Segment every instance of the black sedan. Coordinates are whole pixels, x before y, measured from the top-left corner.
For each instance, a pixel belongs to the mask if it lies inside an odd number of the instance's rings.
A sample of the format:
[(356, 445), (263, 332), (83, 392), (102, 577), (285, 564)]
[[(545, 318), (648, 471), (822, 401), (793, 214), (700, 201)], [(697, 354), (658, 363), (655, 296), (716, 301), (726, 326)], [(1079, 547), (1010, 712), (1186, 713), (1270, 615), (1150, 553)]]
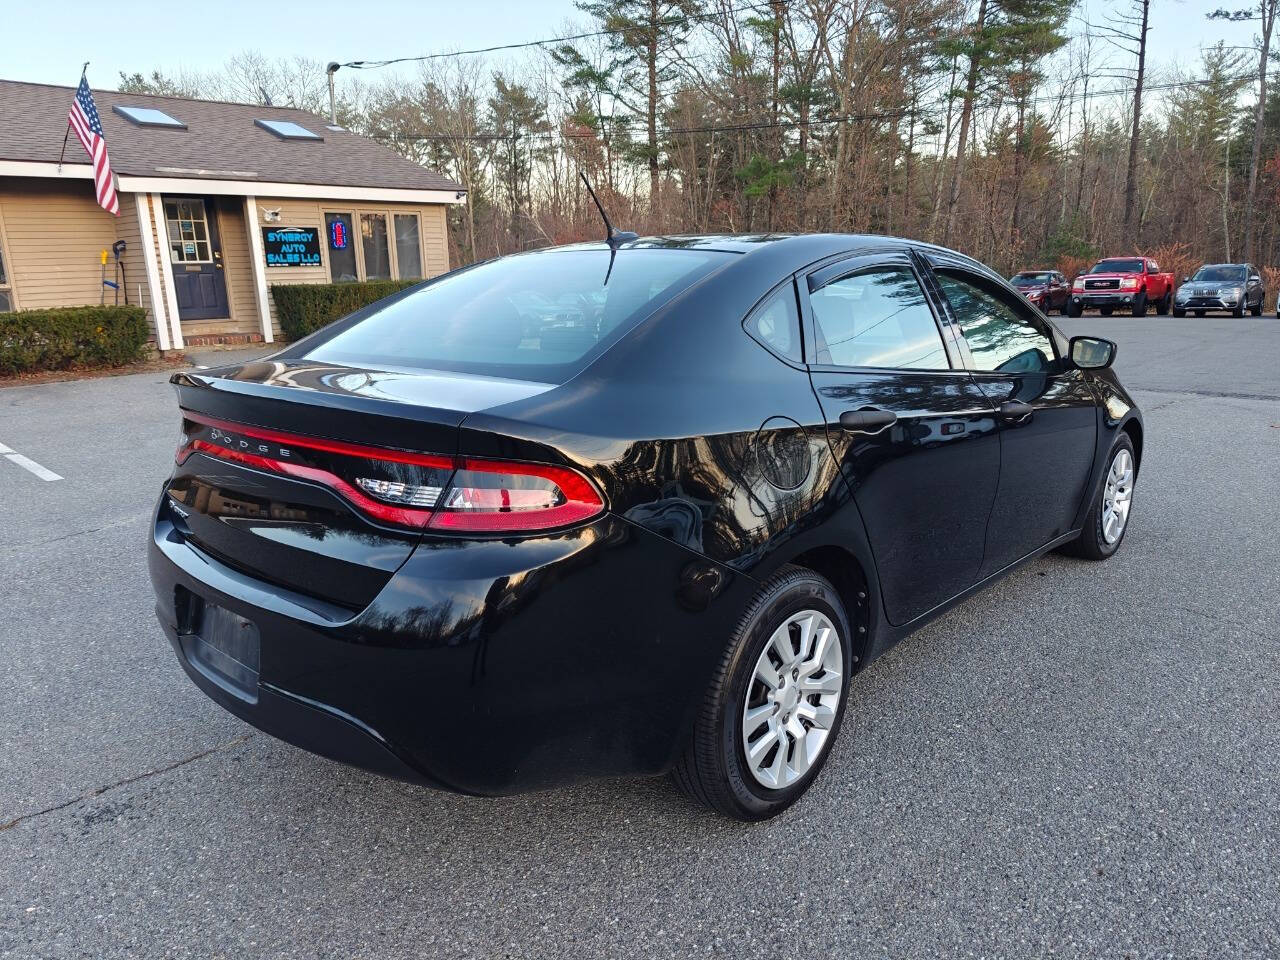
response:
[(976, 261), (944, 249), (872, 236), (661, 238), (541, 250), (457, 270), (360, 311), (262, 361), (174, 376), (183, 421), (175, 468), (158, 502), (149, 554), (159, 619), (188, 676), (217, 703), (262, 729), (320, 754), (410, 781), (483, 796), (548, 787), (586, 777), (670, 774), (687, 793), (731, 817), (763, 820), (794, 802), (818, 774), (841, 724), (851, 677), (908, 633), (1020, 565), (1055, 547), (1102, 561), (1122, 544), (1144, 443), (1141, 415), (1111, 369), (1114, 344), (1085, 336), (1067, 340), (1000, 277)]

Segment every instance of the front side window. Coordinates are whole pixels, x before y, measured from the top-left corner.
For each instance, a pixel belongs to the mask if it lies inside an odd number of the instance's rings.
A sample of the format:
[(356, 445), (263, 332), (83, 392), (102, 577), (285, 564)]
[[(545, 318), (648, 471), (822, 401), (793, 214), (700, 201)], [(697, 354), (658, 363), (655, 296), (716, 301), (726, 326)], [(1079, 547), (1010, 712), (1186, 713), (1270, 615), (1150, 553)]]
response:
[(599, 351), (690, 286), (737, 255), (717, 251), (670, 249), (629, 249), (612, 256), (608, 249), (576, 249), (502, 258), (444, 276), (390, 302), (307, 351), (305, 358), (344, 365), (389, 369), (435, 369), (560, 384), (580, 371)]
[(938, 271), (936, 276), (968, 344), (976, 370), (1006, 372), (1032, 372), (1049, 370), (1054, 358), (1052, 341), (1029, 314), (984, 286), (976, 279)]
[(379, 213), (365, 213), (360, 215), (362, 250), (364, 259), (365, 279), (390, 279), (391, 273), (386, 214)]
[(817, 364), (850, 367), (948, 369), (949, 363), (936, 322), (914, 273), (907, 266), (886, 266), (874, 268), (838, 279), (810, 294), (810, 301), (815, 329), (815, 360)]

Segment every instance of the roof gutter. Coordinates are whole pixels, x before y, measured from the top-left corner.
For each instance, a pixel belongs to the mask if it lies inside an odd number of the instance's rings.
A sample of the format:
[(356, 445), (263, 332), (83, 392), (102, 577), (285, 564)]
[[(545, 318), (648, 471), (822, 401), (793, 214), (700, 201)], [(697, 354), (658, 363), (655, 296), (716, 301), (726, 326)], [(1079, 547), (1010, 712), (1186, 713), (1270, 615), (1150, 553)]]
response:
[[(259, 180), (117, 175), (117, 188), (120, 192), (141, 193), (181, 193), (198, 195), (275, 197), (376, 202), (392, 202), (457, 204), (465, 202), (466, 191), (459, 189), (429, 189), (276, 182)], [(32, 161), (0, 160), (0, 176), (27, 177), (59, 179), (92, 179), (93, 172), (90, 164), (64, 164), (60, 172), (57, 164)]]

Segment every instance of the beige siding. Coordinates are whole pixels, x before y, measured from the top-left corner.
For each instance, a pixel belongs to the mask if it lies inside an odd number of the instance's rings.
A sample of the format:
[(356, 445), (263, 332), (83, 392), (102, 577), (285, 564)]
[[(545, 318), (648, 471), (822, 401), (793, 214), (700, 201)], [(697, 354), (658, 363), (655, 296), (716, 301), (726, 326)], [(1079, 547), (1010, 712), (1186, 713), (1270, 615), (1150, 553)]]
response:
[[(350, 213), (353, 217), (353, 242), (357, 248), (357, 259), (361, 262), (359, 215), (364, 212), (415, 213), (420, 214), (420, 234), (423, 269), (428, 277), (434, 277), (449, 270), (445, 207), (439, 204), (369, 203), (258, 197), (256, 202), (258, 221), (256, 228), (270, 225), (315, 228), (321, 235), (322, 264), (318, 267), (275, 267), (265, 269), (268, 286), (275, 283), (330, 283), (327, 240), (323, 216), (327, 212)], [(280, 220), (275, 225), (262, 222), (262, 211), (280, 209)], [(277, 338), (281, 335), (273, 300), (269, 296), (273, 325)], [(395, 257), (393, 223), (388, 221), (389, 239), (393, 261)]]
[(245, 222), (243, 201), (238, 198), (218, 198), (216, 203), (217, 215), (231, 321), (236, 331), (248, 333), (261, 333), (255, 294), (249, 240)]
[[(154, 340), (155, 313), (153, 309), (137, 214), (138, 194), (120, 194), (120, 212), (117, 228), (118, 237), (126, 242), (127, 246), (124, 256), (129, 303), (140, 304), (148, 310)], [(142, 201), (145, 206), (145, 194)]]
[[(91, 181), (83, 180), (61, 183), (0, 177), (0, 215), (4, 223), (10, 260), (9, 271), (18, 304), (21, 310), (98, 304), (101, 296), (101, 250), (110, 248), (117, 238), (117, 219), (96, 204)], [(137, 276), (145, 285), (145, 270), (138, 256), (139, 273), (133, 269), (134, 257), (127, 257), (126, 266), (130, 282)]]

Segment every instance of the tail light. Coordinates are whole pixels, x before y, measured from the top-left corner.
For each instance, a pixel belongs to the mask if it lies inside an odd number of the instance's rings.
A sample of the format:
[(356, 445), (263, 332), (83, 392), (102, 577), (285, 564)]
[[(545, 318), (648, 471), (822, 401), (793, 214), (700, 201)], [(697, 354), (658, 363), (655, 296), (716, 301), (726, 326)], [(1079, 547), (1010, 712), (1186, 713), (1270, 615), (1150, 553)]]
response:
[(373, 521), (402, 527), (485, 533), (538, 531), (580, 522), (603, 512), (603, 499), (588, 479), (570, 468), (552, 465), (437, 455), (318, 438), (228, 422), (184, 411), (183, 437), (174, 459), (180, 465), (196, 452), (325, 486)]

